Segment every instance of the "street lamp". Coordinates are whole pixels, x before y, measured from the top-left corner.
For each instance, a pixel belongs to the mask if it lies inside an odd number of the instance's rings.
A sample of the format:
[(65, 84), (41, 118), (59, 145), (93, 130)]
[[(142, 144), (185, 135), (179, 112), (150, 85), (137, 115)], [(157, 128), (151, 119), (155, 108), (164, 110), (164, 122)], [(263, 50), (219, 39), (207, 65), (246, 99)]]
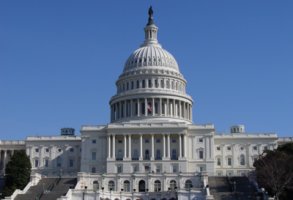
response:
[(149, 191), (147, 187), (146, 192), (147, 200), (149, 200), (149, 192), (147, 191)]
[(100, 188), (102, 189), (102, 199), (104, 199), (104, 187)]
[(136, 190), (137, 189), (133, 189), (132, 196), (132, 200), (134, 199), (134, 194)]
[(122, 200), (122, 193), (124, 189), (121, 189), (120, 194), (120, 200)]

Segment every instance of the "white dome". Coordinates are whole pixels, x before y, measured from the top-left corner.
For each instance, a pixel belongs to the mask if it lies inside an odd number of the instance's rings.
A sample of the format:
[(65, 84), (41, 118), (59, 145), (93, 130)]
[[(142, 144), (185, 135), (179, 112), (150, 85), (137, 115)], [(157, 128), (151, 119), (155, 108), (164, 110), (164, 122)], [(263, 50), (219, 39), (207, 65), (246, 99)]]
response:
[(155, 67), (153, 66), (159, 67), (168, 68), (179, 72), (179, 68), (177, 63), (175, 59), (169, 52), (164, 49), (159, 45), (146, 45), (148, 46), (143, 46), (132, 53), (127, 60), (124, 67), (124, 72), (129, 71), (135, 70), (142, 67)]

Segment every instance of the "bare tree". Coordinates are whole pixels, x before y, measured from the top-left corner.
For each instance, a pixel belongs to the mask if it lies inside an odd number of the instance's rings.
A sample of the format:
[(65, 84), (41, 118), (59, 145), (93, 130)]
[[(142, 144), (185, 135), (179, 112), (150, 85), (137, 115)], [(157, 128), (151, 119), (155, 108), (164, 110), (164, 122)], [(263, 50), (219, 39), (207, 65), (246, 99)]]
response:
[(285, 191), (289, 188), (290, 184), (292, 187), (293, 179), (293, 155), (289, 154), (284, 151), (277, 150), (271, 151), (267, 151), (262, 155), (261, 155), (257, 161), (255, 161), (254, 165), (256, 169), (256, 177), (259, 185), (267, 190), (269, 194), (274, 196), (276, 200), (279, 200), (281, 196), (284, 196)]

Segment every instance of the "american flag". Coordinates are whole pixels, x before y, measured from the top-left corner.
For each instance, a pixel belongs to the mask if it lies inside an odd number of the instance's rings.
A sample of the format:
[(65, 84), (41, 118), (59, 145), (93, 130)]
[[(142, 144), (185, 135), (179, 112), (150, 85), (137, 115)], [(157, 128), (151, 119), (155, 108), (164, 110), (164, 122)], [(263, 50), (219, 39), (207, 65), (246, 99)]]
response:
[(152, 107), (151, 103), (148, 103), (147, 108), (148, 112), (152, 112)]

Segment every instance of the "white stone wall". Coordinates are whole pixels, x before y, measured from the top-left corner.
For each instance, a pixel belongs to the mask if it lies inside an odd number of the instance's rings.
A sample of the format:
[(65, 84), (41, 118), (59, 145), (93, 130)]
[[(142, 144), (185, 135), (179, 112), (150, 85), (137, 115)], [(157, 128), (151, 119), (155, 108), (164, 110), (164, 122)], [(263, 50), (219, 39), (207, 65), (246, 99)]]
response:
[(38, 173), (49, 176), (60, 176), (76, 175), (80, 170), (80, 163), (81, 155), (80, 157), (81, 149), (81, 141), (80, 137), (76, 136), (53, 136), (51, 137), (28, 137), (26, 140), (26, 154), (30, 157), (32, 168), (32, 173)]
[(231, 134), (227, 134), (217, 135), (215, 137), (214, 155), (215, 159), (215, 175), (222, 176), (241, 176), (246, 174), (253, 169), (253, 163), (256, 158), (266, 149), (274, 150), (273, 149), (277, 148), (277, 138), (276, 134), (258, 134), (236, 133)]

